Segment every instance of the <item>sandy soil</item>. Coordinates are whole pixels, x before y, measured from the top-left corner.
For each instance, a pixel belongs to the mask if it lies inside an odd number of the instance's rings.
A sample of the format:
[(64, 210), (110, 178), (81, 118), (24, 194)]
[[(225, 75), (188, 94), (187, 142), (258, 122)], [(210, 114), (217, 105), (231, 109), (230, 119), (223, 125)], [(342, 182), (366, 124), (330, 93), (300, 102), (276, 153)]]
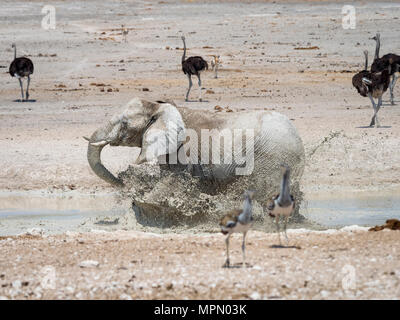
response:
[(326, 299), (365, 299), (378, 298), (387, 299), (400, 298), (399, 247), (400, 231), (368, 232), (357, 227), (339, 231), (311, 232), (300, 230), (289, 232), (290, 244), (293, 248), (271, 248), (277, 241), (276, 234), (267, 234), (255, 231), (250, 233), (248, 239), (246, 268), (241, 267), (240, 235), (235, 235), (231, 241), (231, 261), (234, 266), (228, 269), (220, 267), (225, 261), (223, 235), (163, 235), (126, 231), (76, 234), (72, 233), (44, 238), (37, 236), (24, 236), (0, 240), (0, 296), (28, 299), (131, 299)]
[[(372, 60), (375, 43), (367, 38), (381, 32), (381, 53), (398, 51), (400, 44), (398, 37), (400, 6), (397, 2), (354, 2), (357, 9), (357, 29), (345, 31), (341, 25), (343, 3), (309, 1), (292, 3), (211, 1), (206, 4), (186, 1), (91, 1), (53, 1), (57, 14), (56, 30), (41, 29), (42, 1), (3, 1), (0, 5), (0, 49), (3, 53), (0, 58), (0, 190), (5, 191), (76, 192), (110, 192), (115, 191), (92, 173), (86, 161), (86, 143), (81, 136), (89, 135), (134, 96), (155, 100), (169, 98), (181, 106), (212, 111), (216, 105), (233, 109), (258, 109), (275, 110), (287, 115), (297, 127), (306, 146), (307, 160), (302, 186), (306, 196), (380, 190), (398, 191), (400, 187), (400, 155), (399, 151), (400, 107), (388, 105), (388, 93), (384, 97), (384, 106), (379, 113), (382, 129), (365, 128), (373, 114), (369, 99), (360, 97), (350, 83), (352, 75), (363, 67), (362, 50), (368, 49)], [(108, 234), (89, 233), (76, 236), (61, 235), (43, 238), (27, 237), (0, 241), (0, 296), (12, 298), (123, 298), (122, 293), (135, 298), (247, 298), (251, 297), (314, 298), (399, 298), (398, 255), (395, 250), (399, 237), (399, 232), (316, 234), (297, 234), (293, 237), (301, 249), (269, 249), (277, 235), (251, 233), (248, 256), (252, 266), (242, 277), (242, 269), (220, 269), (223, 259), (223, 238), (219, 235), (164, 235), (160, 237), (131, 231)], [(204, 102), (183, 102), (187, 81), (180, 69), (182, 31), (186, 34), (190, 55), (202, 55), (210, 60), (212, 54), (220, 54), (223, 63), (217, 80), (210, 71), (203, 76)], [(12, 58), (11, 44), (15, 40), (19, 55), (28, 55), (36, 65), (31, 87), (31, 97), (35, 102), (20, 103), (18, 81), (5, 73)], [(102, 159), (114, 173), (125, 169), (135, 158), (137, 151), (129, 148), (105, 148)], [(55, 291), (37, 291), (40, 269), (47, 265), (54, 266), (59, 274)], [(341, 282), (337, 278), (345, 264), (354, 265), (357, 276), (357, 288), (347, 296), (339, 287)], [(77, 263), (90, 258), (100, 262), (98, 269), (80, 269)], [(123, 23), (129, 28), (128, 41), (123, 43), (119, 28)], [(398, 85), (394, 94), (400, 104), (400, 90)], [(191, 97), (198, 97), (195, 85)], [(241, 256), (236, 245), (235, 257)], [(315, 46), (313, 50), (296, 50)]]

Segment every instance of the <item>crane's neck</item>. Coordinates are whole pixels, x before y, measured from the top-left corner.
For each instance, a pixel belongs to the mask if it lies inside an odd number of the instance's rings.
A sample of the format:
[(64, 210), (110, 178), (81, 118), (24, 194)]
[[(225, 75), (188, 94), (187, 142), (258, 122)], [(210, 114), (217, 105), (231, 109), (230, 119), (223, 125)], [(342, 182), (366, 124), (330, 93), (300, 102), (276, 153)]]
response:
[(186, 44), (184, 39), (182, 39), (184, 47), (184, 50), (182, 58), (182, 64), (185, 60), (186, 56)]
[(245, 223), (249, 223), (252, 219), (252, 201), (250, 195), (246, 195), (245, 198), (243, 205), (243, 211), (239, 218), (240, 222)]
[(376, 46), (375, 55), (374, 59), (378, 59), (379, 58), (380, 44), (380, 39), (378, 35), (376, 41)]
[(289, 180), (290, 174), (289, 170), (286, 170), (283, 175), (282, 181), (281, 184), (281, 188), (279, 196), (277, 200), (280, 205), (286, 205), (290, 204), (291, 200), (290, 193), (290, 185)]

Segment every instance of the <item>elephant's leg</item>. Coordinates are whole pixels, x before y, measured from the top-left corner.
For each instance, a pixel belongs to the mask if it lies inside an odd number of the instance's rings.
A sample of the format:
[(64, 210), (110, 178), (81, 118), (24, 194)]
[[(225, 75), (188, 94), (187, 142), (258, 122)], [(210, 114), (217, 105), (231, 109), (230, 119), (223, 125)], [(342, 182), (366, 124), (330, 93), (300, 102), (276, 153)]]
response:
[(21, 92), (22, 100), (20, 101), (24, 101), (24, 95), (23, 88), (22, 79), (20, 78), (18, 78), (21, 90)]
[(29, 90), (30, 80), (31, 80), (29, 75), (28, 74), (27, 81), (26, 96), (26, 100), (30, 99), (29, 98)]
[(191, 89), (192, 85), (191, 75), (189, 74), (186, 76), (188, 77), (189, 85), (186, 95), (185, 101), (188, 101), (189, 94)]

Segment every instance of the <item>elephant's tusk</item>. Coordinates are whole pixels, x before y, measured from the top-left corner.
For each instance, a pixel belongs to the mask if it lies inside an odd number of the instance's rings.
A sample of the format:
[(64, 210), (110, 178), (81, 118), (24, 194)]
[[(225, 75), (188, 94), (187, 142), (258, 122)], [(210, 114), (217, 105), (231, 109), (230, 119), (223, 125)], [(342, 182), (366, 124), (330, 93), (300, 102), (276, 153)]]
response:
[(90, 139), (88, 137), (84, 136), (83, 137), (84, 139), (90, 142)]
[(90, 145), (97, 147), (103, 147), (110, 143), (109, 141), (103, 140), (104, 141), (94, 142), (90, 142)]

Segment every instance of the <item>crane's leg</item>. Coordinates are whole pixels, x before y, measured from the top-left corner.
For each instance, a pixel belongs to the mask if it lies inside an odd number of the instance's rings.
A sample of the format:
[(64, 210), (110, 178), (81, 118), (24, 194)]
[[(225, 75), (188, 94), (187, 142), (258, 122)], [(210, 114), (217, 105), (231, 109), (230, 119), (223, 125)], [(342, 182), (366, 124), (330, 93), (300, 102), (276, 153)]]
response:
[(22, 100), (20, 101), (24, 101), (24, 95), (23, 88), (22, 79), (20, 78), (18, 78), (21, 90), (21, 92)]
[(247, 267), (246, 266), (246, 261), (245, 263), (246, 258), (245, 253), (245, 240), (247, 232), (244, 232), (243, 235), (242, 249), (243, 259), (243, 268)]
[(370, 128), (371, 127), (375, 125), (376, 114), (377, 112), (376, 110), (377, 108), (374, 100), (373, 99), (372, 95), (369, 92), (368, 97), (370, 98), (374, 111), (374, 115), (371, 120), (370, 124)]
[(191, 89), (192, 85), (191, 75), (189, 74), (187, 75), (189, 83), (189, 87), (187, 91), (185, 101), (188, 101), (189, 94)]
[(281, 245), (280, 230), (279, 223), (279, 219), (280, 215), (278, 213), (276, 216), (276, 225), (278, 234), (279, 244), (280, 245)]
[(26, 95), (25, 99), (26, 98), (27, 101), (29, 98), (29, 89), (30, 81), (30, 77), (28, 74), (27, 81)]
[(201, 103), (202, 99), (202, 94), (201, 89), (202, 91), (201, 85), (202, 87), (201, 81), (200, 74), (199, 72), (198, 77), (199, 93), (199, 100)]
[(286, 242), (286, 246), (287, 244), (288, 246), (289, 242), (287, 234), (287, 225), (289, 217), (290, 216), (286, 216), (285, 218), (284, 227), (284, 231)]
[(225, 238), (226, 248), (226, 260), (224, 265), (222, 266), (225, 267), (229, 267), (230, 263), (229, 256), (229, 241), (230, 235), (229, 233), (226, 239)]
[(392, 105), (394, 105), (395, 104), (394, 99), (394, 95), (393, 93), (396, 82), (398, 77), (397, 78), (396, 73), (394, 73), (392, 77), (392, 80), (389, 87), (390, 89), (390, 100)]

